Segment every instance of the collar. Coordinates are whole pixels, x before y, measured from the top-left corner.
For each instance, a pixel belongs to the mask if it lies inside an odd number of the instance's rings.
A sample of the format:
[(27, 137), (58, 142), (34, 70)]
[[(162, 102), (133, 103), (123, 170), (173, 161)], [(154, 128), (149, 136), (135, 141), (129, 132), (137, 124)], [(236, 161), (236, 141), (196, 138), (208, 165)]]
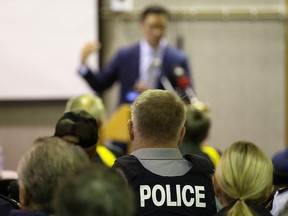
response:
[(146, 39), (142, 39), (140, 42), (140, 52), (146, 54), (153, 54), (151, 55), (155, 54), (157, 56), (161, 56), (168, 44), (166, 40), (164, 39), (161, 40), (158, 47), (156, 48), (152, 48)]
[(131, 155), (133, 155), (139, 159), (141, 160), (150, 159), (168, 160), (175, 159), (183, 159), (183, 157), (179, 149), (180, 148), (142, 148), (144, 149), (139, 149), (131, 153)]

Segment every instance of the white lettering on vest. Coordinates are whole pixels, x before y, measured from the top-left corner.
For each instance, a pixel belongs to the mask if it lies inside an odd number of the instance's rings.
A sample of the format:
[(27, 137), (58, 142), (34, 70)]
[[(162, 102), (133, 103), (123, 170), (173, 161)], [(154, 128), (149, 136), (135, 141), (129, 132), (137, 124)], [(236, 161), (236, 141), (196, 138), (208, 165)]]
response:
[(140, 203), (141, 207), (145, 207), (145, 200), (150, 198), (151, 196), (151, 190), (149, 186), (147, 185), (140, 185), (140, 196), (141, 200), (140, 198), (141, 205)]
[[(149, 185), (140, 185), (140, 205), (141, 207), (145, 207), (145, 201), (151, 199), (152, 197), (152, 201), (155, 206), (163, 206), (166, 200), (166, 205), (169, 206), (181, 206), (182, 204), (188, 207), (195, 205), (195, 207), (204, 208), (206, 207), (206, 203), (201, 199), (205, 199), (205, 187), (203, 186), (197, 186), (185, 185), (181, 190), (181, 187), (178, 183), (176, 186), (176, 200), (172, 199), (171, 190), (171, 186), (169, 185), (165, 185), (165, 188), (158, 184), (154, 186), (153, 186), (151, 191), (151, 189)], [(195, 195), (192, 198), (191, 195)], [(158, 195), (158, 200), (157, 197), (157, 193)]]
[(181, 190), (180, 185), (176, 185), (176, 192), (177, 202), (177, 206), (181, 206)]
[(182, 190), (182, 198), (184, 205), (188, 207), (192, 206), (194, 202), (194, 198), (191, 198), (189, 203), (189, 201), (187, 201), (186, 197), (187, 199), (186, 193), (187, 195), (186, 191), (189, 190), (191, 194), (194, 194), (194, 188), (193, 190), (192, 186), (188, 185), (185, 185)]
[[(157, 185), (154, 186), (152, 190), (152, 197), (153, 203), (157, 206), (162, 206), (164, 204), (165, 200), (165, 190), (162, 186), (157, 184)], [(160, 201), (158, 201), (156, 196), (157, 190), (159, 190), (161, 194), (161, 198)]]
[(171, 194), (170, 185), (166, 185), (166, 190), (167, 202), (167, 206), (176, 206), (176, 201), (172, 201), (171, 198)]
[(204, 208), (206, 207), (206, 203), (204, 202), (200, 202), (201, 197), (202, 198), (205, 199), (205, 195), (204, 193), (200, 193), (200, 191), (203, 192), (201, 191), (205, 192), (205, 190), (204, 186), (195, 186), (195, 189), (197, 196), (195, 196), (196, 202), (196, 206), (199, 207)]

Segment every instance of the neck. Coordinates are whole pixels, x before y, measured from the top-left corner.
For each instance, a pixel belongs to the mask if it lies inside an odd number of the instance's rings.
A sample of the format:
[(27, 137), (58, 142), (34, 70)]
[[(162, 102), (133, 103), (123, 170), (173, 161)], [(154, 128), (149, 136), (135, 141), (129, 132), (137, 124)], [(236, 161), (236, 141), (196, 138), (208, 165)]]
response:
[(153, 49), (158, 49), (159, 45), (159, 43), (155, 45), (149, 44)]
[(135, 151), (139, 149), (148, 148), (178, 148), (177, 142), (171, 141), (173, 142), (169, 141), (165, 142), (166, 141), (158, 141), (154, 139), (152, 140), (145, 139), (141, 139), (137, 138), (139, 139), (134, 139), (132, 142), (132, 151)]
[(147, 43), (148, 47), (149, 46), (153, 49), (158, 49), (160, 47), (161, 41), (158, 42), (160, 43), (154, 44), (148, 43), (150, 42), (146, 39), (143, 40)]

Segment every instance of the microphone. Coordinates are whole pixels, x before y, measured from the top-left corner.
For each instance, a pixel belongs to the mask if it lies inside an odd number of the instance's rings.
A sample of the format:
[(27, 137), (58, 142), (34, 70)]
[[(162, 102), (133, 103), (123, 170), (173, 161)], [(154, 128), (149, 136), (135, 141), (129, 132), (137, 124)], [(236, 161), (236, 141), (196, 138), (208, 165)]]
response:
[[(165, 90), (168, 90), (174, 92), (176, 91), (174, 89), (168, 78), (161, 73), (162, 62), (160, 57), (155, 56), (152, 60), (151, 64), (148, 69), (146, 77), (143, 78), (139, 80), (143, 85), (144, 86), (150, 89), (153, 89), (157, 87), (156, 83), (159, 79)], [(137, 89), (137, 86), (136, 89), (128, 91), (125, 96), (125, 100), (126, 99), (128, 103), (133, 103), (138, 96), (139, 96), (142, 91), (141, 89)], [(134, 87), (135, 89), (135, 84)]]
[(164, 75), (163, 74), (160, 78), (160, 81), (165, 90), (167, 90), (174, 93), (176, 92), (168, 78)]
[(161, 69), (162, 63), (160, 59), (154, 59), (157, 60), (153, 63), (160, 69), (160, 82), (164, 88), (164, 89), (174, 93), (176, 93), (175, 88), (174, 90), (173, 86), (168, 78), (163, 74)]
[(174, 69), (174, 74), (176, 78), (176, 83), (177, 87), (185, 92), (188, 97), (190, 104), (191, 104), (197, 109), (201, 111), (205, 111), (209, 110), (208, 106), (199, 100), (196, 94), (191, 86), (191, 82), (190, 77), (186, 75), (184, 70), (182, 67), (178, 66), (177, 65)]
[(185, 92), (189, 99), (191, 104), (196, 103), (194, 102), (199, 101), (193, 89), (191, 88), (190, 83), (191, 83), (189, 78), (185, 73), (184, 69), (182, 67), (178, 66), (177, 65), (174, 69), (174, 74), (176, 78), (176, 83), (177, 87)]

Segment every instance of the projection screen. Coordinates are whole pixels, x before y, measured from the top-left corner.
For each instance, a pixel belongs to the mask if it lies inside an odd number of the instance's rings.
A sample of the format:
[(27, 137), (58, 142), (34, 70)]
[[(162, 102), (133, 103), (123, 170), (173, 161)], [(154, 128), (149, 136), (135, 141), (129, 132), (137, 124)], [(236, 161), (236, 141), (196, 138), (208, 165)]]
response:
[[(86, 42), (97, 41), (98, 37), (99, 18), (98, 13), (98, 0), (4, 0), (0, 0), (0, 69), (1, 73), (0, 84), (0, 100), (4, 101), (17, 100), (59, 100), (83, 93), (92, 92), (81, 77), (77, 74), (77, 70), (80, 60), (80, 53), (81, 49)], [(98, 64), (98, 58), (96, 55), (91, 58), (96, 68)]]

